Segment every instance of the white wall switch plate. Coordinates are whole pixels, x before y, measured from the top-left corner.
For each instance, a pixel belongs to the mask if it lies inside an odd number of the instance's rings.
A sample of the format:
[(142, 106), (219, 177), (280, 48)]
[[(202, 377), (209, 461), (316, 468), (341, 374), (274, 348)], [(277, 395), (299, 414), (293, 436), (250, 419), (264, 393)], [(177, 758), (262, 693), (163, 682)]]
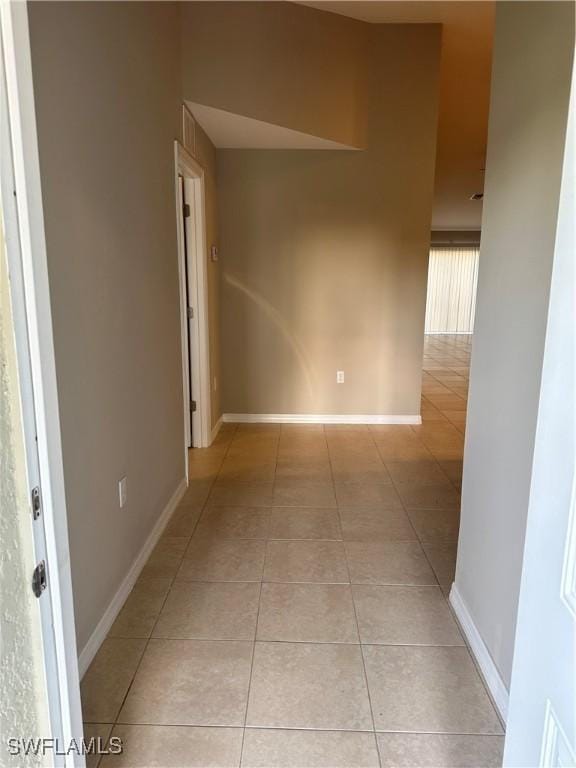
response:
[(127, 478), (123, 477), (119, 482), (118, 486), (119, 494), (119, 500), (120, 508), (124, 507), (127, 502)]
[(344, 371), (337, 371), (336, 376), (336, 380), (338, 384), (342, 384), (345, 380), (345, 376)]

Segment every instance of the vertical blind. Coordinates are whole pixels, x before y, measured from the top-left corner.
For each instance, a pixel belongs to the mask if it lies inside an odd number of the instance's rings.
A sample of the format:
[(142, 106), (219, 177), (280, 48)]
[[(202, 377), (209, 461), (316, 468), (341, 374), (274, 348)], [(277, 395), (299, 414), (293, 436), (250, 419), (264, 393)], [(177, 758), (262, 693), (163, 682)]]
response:
[(479, 248), (467, 246), (465, 247), (435, 247), (430, 250), (425, 327), (425, 333), (449, 334), (454, 333), (473, 333), (477, 284)]

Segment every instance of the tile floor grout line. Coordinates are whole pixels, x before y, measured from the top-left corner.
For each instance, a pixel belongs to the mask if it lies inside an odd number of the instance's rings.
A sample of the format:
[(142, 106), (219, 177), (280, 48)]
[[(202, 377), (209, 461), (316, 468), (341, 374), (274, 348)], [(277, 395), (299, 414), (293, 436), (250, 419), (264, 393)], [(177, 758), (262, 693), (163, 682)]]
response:
[[(407, 518), (422, 552), (433, 574), (439, 588), (443, 588), (439, 581), (437, 574), (430, 561), (423, 545), (407, 510), (403, 500), (397, 488), (393, 477), (391, 476), (392, 484), (400, 500), (404, 513)], [(373, 435), (372, 438), (376, 445)]]
[[(177, 571), (170, 579), (170, 585), (161, 607), (157, 615), (149, 635), (145, 640), (144, 648), (143, 649), (133, 675), (116, 713), (111, 733), (111, 735), (118, 724), (118, 719), (134, 683), (135, 679), (151, 641), (154, 630), (160, 618), (161, 614), (177, 576)], [(217, 475), (217, 472), (211, 482), (207, 495), (201, 508), (201, 511), (193, 527), (190, 537), (188, 537), (188, 544), (193, 536), (206, 505)], [(220, 468), (229, 449), (230, 442), (220, 462)], [(190, 457), (188, 453), (187, 459), (190, 464)], [(180, 562), (184, 559), (182, 555)]]
[[(419, 730), (381, 729), (374, 731), (369, 729), (325, 727), (287, 726), (247, 725), (245, 730), (294, 731), (301, 731), (331, 733), (354, 733), (370, 735), (377, 734), (435, 735), (448, 736), (470, 736), (492, 738), (503, 738), (503, 733), (472, 731)], [(243, 730), (242, 726), (226, 724), (168, 723), (140, 722), (136, 723), (118, 723), (125, 726), (134, 727), (185, 728), (194, 729), (198, 728), (219, 730)], [(85, 721), (85, 725), (113, 725), (110, 723), (102, 723)]]
[[(352, 581), (347, 552), (343, 544), (344, 560), (348, 574), (350, 597), (351, 597), (355, 623), (359, 644), (358, 644), (365, 684), (372, 725), (372, 731), (374, 735), (374, 743), (378, 760), (378, 765), (382, 768), (382, 762), (376, 734), (374, 711), (364, 656), (362, 648), (362, 641), (360, 628), (354, 595), (352, 587)], [(332, 478), (332, 482), (334, 486), (334, 493), (336, 492), (333, 468), (329, 445), (324, 428), (324, 433)], [(337, 507), (337, 512), (342, 530), (342, 524), (339, 507)]]
[[(263, 583), (267, 557), (268, 553), (268, 539), (266, 539), (264, 549), (258, 598), (258, 604), (255, 624), (250, 667), (248, 687), (246, 697), (246, 703), (244, 715), (244, 723), (242, 735), (239, 759), (239, 768), (241, 768), (244, 755), (244, 750), (248, 713), (254, 668), (254, 663), (255, 655), (262, 596)], [(274, 468), (274, 479), (272, 482), (272, 501), (274, 497), (275, 481), (282, 433), (281, 428), (277, 444)], [(270, 533), (271, 523), (271, 512), (268, 521), (268, 533)]]

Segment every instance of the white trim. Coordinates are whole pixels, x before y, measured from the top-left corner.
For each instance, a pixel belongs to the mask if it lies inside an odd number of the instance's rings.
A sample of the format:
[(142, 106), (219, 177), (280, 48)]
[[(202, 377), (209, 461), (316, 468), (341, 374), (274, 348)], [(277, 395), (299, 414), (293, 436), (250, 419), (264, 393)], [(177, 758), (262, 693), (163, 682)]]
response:
[[(197, 349), (197, 359), (192, 361), (192, 370), (199, 371), (199, 393), (194, 392), (199, 418), (199, 434), (193, 435), (193, 447), (208, 447), (211, 442), (211, 419), (208, 290), (205, 196), (205, 173), (203, 168), (177, 140), (174, 142), (175, 162), (175, 185), (178, 192), (178, 173), (186, 180), (193, 181), (194, 185), (195, 226), (194, 230), (196, 259), (197, 307), (194, 307), (197, 323), (197, 344), (191, 347)], [(189, 323), (185, 301), (186, 293), (182, 263), (184, 256), (183, 244), (179, 234), (178, 239), (180, 291), (183, 368), (184, 420), (189, 419), (189, 405), (187, 343)], [(185, 438), (186, 466), (188, 445)], [(177, 195), (176, 199), (178, 220), (179, 199)]]
[(161, 536), (171, 516), (187, 488), (187, 483), (184, 478), (178, 486), (166, 505), (139, 553), (133, 562), (128, 572), (80, 654), (78, 660), (80, 677), (84, 675), (128, 597), (151, 553)]
[(449, 601), (467, 641), (496, 707), (505, 724), (508, 711), (509, 693), (489, 652), (455, 583), (453, 583), (450, 593)]
[(223, 422), (223, 417), (221, 416), (216, 423), (213, 428), (211, 434), (211, 444), (215, 440), (222, 426)]
[[(9, 258), (19, 262), (24, 289), (21, 305), (24, 312), (33, 395), (27, 399), (33, 400), (39, 475), (42, 492), (42, 516), (49, 582), (44, 605), (52, 615), (49, 629), (42, 620), (45, 657), (54, 650), (56, 670), (52, 672), (47, 659), (47, 680), (49, 692), (57, 688), (58, 712), (52, 706), (51, 719), (59, 731), (53, 735), (67, 744), (82, 737), (83, 730), (79, 686), (63, 464), (45, 235), (27, 9), (26, 4), (1, 0), (0, 11), (3, 57), (7, 92), (18, 231), (8, 244)], [(85, 766), (84, 756), (70, 753), (57, 762), (69, 766)]]
[(222, 416), (223, 423), (299, 423), (306, 424), (310, 423), (321, 424), (344, 424), (391, 425), (395, 424), (402, 425), (418, 425), (422, 423), (421, 416), (416, 414), (402, 415), (379, 415), (333, 414), (233, 414), (227, 413)]

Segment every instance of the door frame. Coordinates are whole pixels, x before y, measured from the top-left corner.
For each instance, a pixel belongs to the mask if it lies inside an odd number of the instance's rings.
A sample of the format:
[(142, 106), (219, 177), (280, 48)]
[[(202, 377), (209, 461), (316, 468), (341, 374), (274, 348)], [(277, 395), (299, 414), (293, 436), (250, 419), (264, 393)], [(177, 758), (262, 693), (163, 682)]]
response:
[[(175, 161), (175, 188), (177, 205), (178, 259), (183, 386), (186, 470), (188, 478), (188, 448), (190, 421), (190, 403), (189, 370), (197, 371), (197, 386), (193, 388), (198, 417), (196, 421), (198, 429), (194, 431), (192, 444), (194, 448), (210, 446), (211, 440), (211, 425), (208, 288), (205, 200), (205, 170), (179, 142), (174, 141)], [(179, 176), (183, 176), (185, 193), (189, 189), (189, 199), (193, 200), (193, 215), (183, 220), (180, 203)], [(196, 287), (196, 306), (193, 306), (195, 323), (189, 324), (188, 314), (186, 274), (190, 275)], [(188, 341), (190, 324), (196, 335), (190, 347), (192, 359), (188, 359)], [(187, 250), (182, 235), (182, 222), (185, 229), (187, 242), (195, 246)]]
[[(0, 76), (5, 78), (6, 90), (7, 131), (2, 143), (5, 155), (1, 167), (2, 188), (14, 193), (4, 212), (6, 247), (12, 294), (13, 316), (25, 431), (27, 438), (27, 463), (30, 482), (39, 482), (41, 490), (41, 516), (49, 585), (42, 595), (41, 626), (48, 700), (52, 736), (64, 748), (74, 739), (80, 745), (83, 734), (63, 466), (55, 359), (35, 111), (27, 8), (26, 4), (0, 0), (0, 22), (2, 41)], [(55, 764), (81, 768), (85, 763), (85, 757), (72, 751)], [(29, 434), (36, 449), (31, 457)]]

